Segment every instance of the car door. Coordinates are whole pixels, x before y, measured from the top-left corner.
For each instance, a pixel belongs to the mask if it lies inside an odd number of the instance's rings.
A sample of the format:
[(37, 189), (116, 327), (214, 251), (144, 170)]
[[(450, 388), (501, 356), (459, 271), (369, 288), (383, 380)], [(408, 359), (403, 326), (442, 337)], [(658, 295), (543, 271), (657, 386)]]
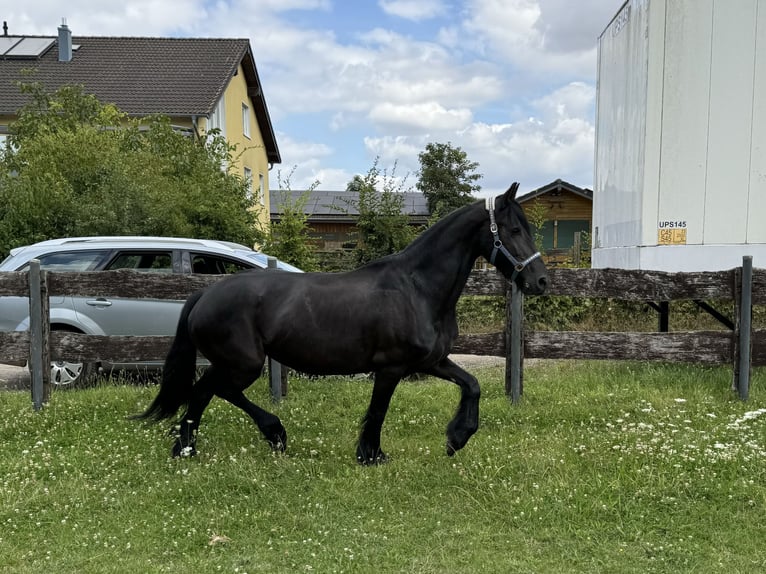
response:
[[(86, 297), (74, 298), (75, 309), (82, 321), (93, 321), (105, 335), (131, 335), (138, 336), (161, 335), (174, 335), (183, 301), (152, 299), (135, 299), (104, 297)], [(180, 254), (170, 249), (122, 249), (116, 251), (101, 269), (105, 271), (123, 269), (128, 269), (140, 273), (154, 273), (171, 274), (179, 266)]]
[[(36, 257), (40, 262), (41, 269), (56, 272), (74, 272), (91, 271), (97, 268), (109, 254), (109, 250), (82, 250), (55, 252), (40, 255)], [(0, 331), (27, 330), (29, 319), (29, 299), (25, 297), (1, 297), (0, 302)], [(69, 325), (74, 328), (82, 329), (77, 319), (72, 297), (52, 296), (49, 300), (51, 322)], [(15, 270), (24, 273), (29, 269), (29, 262)]]

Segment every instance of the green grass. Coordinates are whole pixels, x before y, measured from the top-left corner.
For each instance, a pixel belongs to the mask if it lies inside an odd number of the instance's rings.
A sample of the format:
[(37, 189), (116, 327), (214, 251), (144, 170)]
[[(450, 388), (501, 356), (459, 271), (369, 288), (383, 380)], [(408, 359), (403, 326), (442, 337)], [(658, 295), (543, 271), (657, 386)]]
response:
[[(393, 460), (383, 467), (361, 468), (354, 461), (354, 441), (372, 387), (366, 379), (291, 380), (290, 397), (275, 408), (289, 432), (288, 455), (273, 455), (243, 413), (215, 399), (201, 427), (196, 459), (170, 460), (167, 426), (144, 426), (125, 418), (145, 408), (157, 389), (125, 385), (56, 393), (43, 412), (33, 413), (27, 392), (5, 392), (0, 398), (0, 573), (41, 572), (215, 572), (536, 573), (759, 572), (766, 568), (766, 412), (763, 392), (766, 370), (755, 370), (750, 402), (739, 402), (730, 391), (730, 369), (644, 364), (557, 361), (527, 366), (523, 404), (513, 407), (504, 396), (501, 368), (476, 371), (483, 388), (480, 431), (453, 459), (444, 455), (444, 430), (459, 397), (455, 386), (432, 380), (403, 383), (396, 392), (383, 435), (383, 445)], [(269, 403), (265, 382), (250, 391), (253, 400)]]

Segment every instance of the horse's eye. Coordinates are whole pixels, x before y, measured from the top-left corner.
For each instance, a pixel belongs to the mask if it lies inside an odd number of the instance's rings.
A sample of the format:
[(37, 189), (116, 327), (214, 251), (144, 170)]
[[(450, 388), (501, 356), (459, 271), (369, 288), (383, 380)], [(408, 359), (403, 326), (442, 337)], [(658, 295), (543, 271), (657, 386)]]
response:
[(510, 230), (513, 235), (517, 235), (521, 233), (521, 231), (522, 231), (520, 227), (514, 227)]

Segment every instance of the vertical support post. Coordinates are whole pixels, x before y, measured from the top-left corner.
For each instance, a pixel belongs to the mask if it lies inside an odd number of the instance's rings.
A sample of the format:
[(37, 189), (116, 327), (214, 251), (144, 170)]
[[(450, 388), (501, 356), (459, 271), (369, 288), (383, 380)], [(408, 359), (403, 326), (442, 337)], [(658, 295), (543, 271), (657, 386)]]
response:
[(658, 321), (658, 331), (666, 334), (669, 330), (669, 321), (670, 305), (668, 301), (661, 301), (658, 305), (659, 316)]
[(51, 345), (50, 336), (51, 332), (50, 325), (50, 301), (47, 275), (47, 271), (41, 269), (40, 274), (40, 294), (41, 306), (42, 328), (42, 359), (43, 403), (46, 404), (50, 402), (51, 394)]
[(506, 394), (510, 396), (513, 404), (518, 404), (523, 393), (523, 294), (513, 281), (507, 294), (506, 308), (507, 312), (506, 348)]
[(732, 277), (732, 297), (734, 304), (733, 320), (734, 324), (731, 346), (732, 352), (732, 381), (731, 390), (735, 392), (738, 391), (739, 385), (740, 355), (741, 318), (742, 316), (741, 306), (742, 286), (742, 267), (731, 269)]
[(582, 246), (581, 232), (579, 231), (574, 233), (573, 256), (573, 263), (575, 267), (579, 268), (581, 264)]
[(43, 357), (43, 321), (42, 304), (41, 283), (40, 260), (32, 259), (29, 265), (28, 275), (29, 295), (29, 308), (30, 320), (29, 329), (30, 333), (29, 366), (31, 381), (31, 387), (33, 407), (36, 412), (42, 408), (44, 390), (43, 381), (43, 372), (44, 368)]
[(742, 267), (740, 318), (739, 355), (739, 378), (737, 386), (738, 393), (741, 400), (747, 400), (749, 397), (749, 382), (751, 366), (751, 335), (752, 313), (752, 287), (753, 279), (752, 256), (744, 256)]
[[(277, 403), (281, 401), (284, 394), (283, 391), (283, 384), (282, 367), (280, 363), (270, 357), (268, 359), (268, 367), (271, 393), (271, 397), (273, 402)], [(277, 269), (277, 259), (273, 257), (268, 257), (267, 260), (269, 269)]]

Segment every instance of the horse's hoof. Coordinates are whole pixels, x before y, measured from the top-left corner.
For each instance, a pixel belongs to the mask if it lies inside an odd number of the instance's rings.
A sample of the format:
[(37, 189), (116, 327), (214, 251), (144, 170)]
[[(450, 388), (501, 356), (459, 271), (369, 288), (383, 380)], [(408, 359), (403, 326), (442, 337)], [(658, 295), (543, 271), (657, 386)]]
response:
[(380, 449), (374, 455), (372, 454), (365, 453), (363, 449), (359, 446), (356, 456), (358, 464), (365, 466), (374, 466), (388, 463), (390, 459), (387, 454)]
[(275, 441), (268, 440), (269, 445), (274, 452), (279, 453), (284, 453), (286, 450), (286, 436), (284, 441), (280, 439), (275, 442)]
[(280, 424), (278, 429), (271, 433), (271, 438), (268, 438), (267, 441), (274, 452), (283, 453), (286, 451), (287, 443), (287, 435), (286, 431), (282, 425)]

